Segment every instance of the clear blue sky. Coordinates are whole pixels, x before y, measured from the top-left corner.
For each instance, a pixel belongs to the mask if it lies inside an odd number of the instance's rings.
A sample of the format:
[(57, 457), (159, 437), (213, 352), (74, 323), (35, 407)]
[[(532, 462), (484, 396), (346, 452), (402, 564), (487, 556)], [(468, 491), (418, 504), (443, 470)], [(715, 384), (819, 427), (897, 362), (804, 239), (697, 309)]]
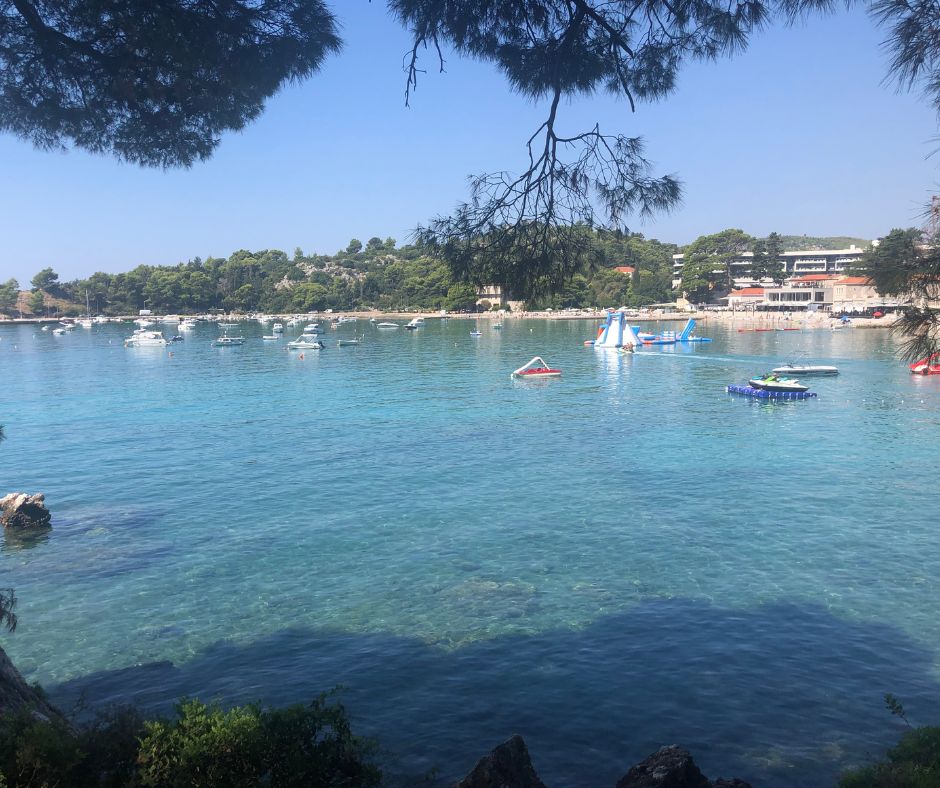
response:
[[(14, 275), (24, 287), (39, 268), (52, 265), (64, 281), (101, 270), (117, 273), (140, 264), (173, 264), (198, 256), (226, 256), (239, 248), (333, 253), (353, 238), (393, 236), (403, 243), (413, 227), (465, 198), (467, 175), (499, 169), (517, 170), (524, 160), (524, 141), (543, 120), (545, 110), (514, 95), (492, 67), (450, 57), (445, 74), (437, 74), (430, 54), (411, 108), (404, 108), (402, 60), (410, 40), (378, 1), (338, 0), (333, 5), (343, 25), (345, 51), (327, 61), (320, 74), (275, 96), (260, 120), (241, 133), (228, 135), (211, 161), (180, 171), (147, 170), (80, 152), (44, 153), (9, 135), (0, 136), (0, 281)], [(749, 232), (876, 237), (896, 226), (914, 225), (937, 180), (937, 159), (927, 157), (936, 145), (937, 118), (919, 95), (901, 94), (882, 83), (887, 72), (882, 33), (859, 9), (792, 28), (777, 26), (755, 37), (748, 53), (714, 64), (695, 64), (680, 74), (678, 91), (665, 101), (630, 112), (628, 106), (603, 95), (576, 101), (562, 108), (562, 130), (580, 131), (598, 122), (605, 131), (644, 136), (657, 174), (676, 173), (685, 184), (685, 203), (672, 214), (630, 228), (678, 244), (733, 225)]]

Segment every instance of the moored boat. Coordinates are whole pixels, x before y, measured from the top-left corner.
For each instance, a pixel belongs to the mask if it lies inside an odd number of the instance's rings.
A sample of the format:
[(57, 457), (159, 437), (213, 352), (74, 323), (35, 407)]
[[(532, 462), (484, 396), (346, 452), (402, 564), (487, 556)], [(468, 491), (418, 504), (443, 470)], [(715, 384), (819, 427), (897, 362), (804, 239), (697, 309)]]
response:
[(133, 336), (125, 339), (124, 342), (125, 347), (138, 347), (157, 346), (161, 347), (166, 346), (167, 342), (161, 332), (141, 329), (134, 332)]
[(562, 373), (560, 369), (551, 368), (541, 357), (536, 356), (524, 365), (512, 372), (511, 377), (518, 378), (527, 379), (560, 377)]
[(834, 366), (820, 365), (806, 365), (786, 364), (773, 369), (772, 373), (776, 375), (799, 375), (803, 376), (810, 375), (834, 375), (838, 374), (838, 368)]
[(287, 343), (287, 347), (291, 349), (310, 349), (319, 350), (325, 347), (324, 343), (318, 339), (317, 335), (308, 333), (304, 333), (299, 337)]
[(910, 364), (909, 368), (912, 374), (929, 375), (940, 375), (940, 353), (935, 353), (930, 356)]
[(390, 322), (381, 322), (376, 324), (377, 329), (397, 329), (400, 327), (399, 324)]
[(244, 337), (235, 337), (224, 335), (215, 340), (213, 344), (220, 347), (235, 346), (244, 344)]

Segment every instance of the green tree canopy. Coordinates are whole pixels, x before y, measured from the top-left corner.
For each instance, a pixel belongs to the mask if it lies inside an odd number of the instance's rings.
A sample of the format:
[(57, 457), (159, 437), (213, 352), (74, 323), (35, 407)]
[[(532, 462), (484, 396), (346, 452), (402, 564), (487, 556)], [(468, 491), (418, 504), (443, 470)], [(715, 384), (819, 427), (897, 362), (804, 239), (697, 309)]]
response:
[(877, 291), (883, 295), (896, 297), (904, 306), (903, 315), (894, 328), (904, 337), (902, 353), (911, 360), (926, 357), (940, 351), (940, 312), (933, 305), (940, 301), (940, 232), (927, 235), (914, 228), (893, 230), (865, 253), (859, 265), (859, 271), (870, 277)]
[(34, 289), (43, 290), (50, 293), (55, 291), (58, 285), (58, 275), (51, 267), (47, 267), (38, 272), (31, 280), (31, 284)]
[(0, 283), (0, 312), (12, 313), (15, 309), (19, 295), (19, 282), (14, 278), (10, 278), (6, 282)]

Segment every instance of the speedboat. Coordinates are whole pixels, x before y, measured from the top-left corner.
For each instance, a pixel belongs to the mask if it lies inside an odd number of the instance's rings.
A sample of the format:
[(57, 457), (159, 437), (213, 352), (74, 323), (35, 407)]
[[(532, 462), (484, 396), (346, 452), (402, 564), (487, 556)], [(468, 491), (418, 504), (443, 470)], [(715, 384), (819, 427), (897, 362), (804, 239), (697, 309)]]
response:
[(196, 327), (196, 321), (192, 319), (185, 319), (178, 324), (178, 329), (182, 331), (194, 330)]
[(318, 323), (311, 323), (304, 327), (303, 333), (308, 334), (317, 334), (321, 332), (321, 330)]
[(317, 334), (304, 333), (298, 338), (287, 343), (287, 347), (293, 349), (312, 349), (319, 350), (325, 347), (324, 343), (318, 339)]
[(400, 327), (399, 324), (391, 322), (381, 322), (376, 324), (377, 329), (397, 329)]
[(804, 365), (786, 364), (772, 369), (772, 373), (776, 375), (798, 375), (802, 376), (811, 375), (834, 375), (838, 374), (838, 368), (834, 366), (818, 365)]
[(423, 321), (419, 322), (419, 318), (413, 319), (405, 326), (406, 330), (415, 330), (423, 325)]
[(482, 332), (478, 330), (473, 330), (469, 333), (471, 337), (478, 337), (482, 336)]
[(219, 323), (218, 325), (219, 327), (224, 329), (233, 328), (237, 327), (239, 325), (236, 323)]
[(797, 380), (793, 379), (779, 377), (773, 374), (768, 374), (763, 376), (749, 380), (749, 384), (752, 388), (773, 392), (805, 392), (809, 390), (809, 387), (802, 384)]
[(93, 327), (94, 321), (90, 318), (79, 319), (78, 324), (83, 328), (89, 329)]
[(125, 347), (146, 347), (150, 346), (157, 347), (161, 347), (166, 346), (167, 342), (161, 332), (140, 329), (135, 331), (132, 336), (124, 340)]
[(55, 335), (59, 336), (64, 335), (67, 333), (65, 329), (60, 327), (59, 327), (52, 329), (52, 334)]
[(283, 324), (279, 323), (274, 323), (271, 331), (275, 334), (283, 333), (284, 329)]
[(143, 318), (139, 318), (132, 321), (136, 324), (141, 328), (146, 328), (146, 327), (154, 325), (154, 321)]
[(227, 335), (223, 335), (215, 340), (213, 344), (220, 347), (235, 346), (244, 344), (244, 337), (232, 337)]
[(560, 369), (550, 368), (548, 364), (540, 357), (536, 356), (523, 366), (513, 371), (511, 377), (528, 379), (558, 377), (562, 374)]
[(337, 345), (341, 347), (344, 346), (355, 346), (363, 344), (361, 338), (354, 338), (352, 339), (341, 339), (337, 340)]
[(279, 337), (278, 335), (263, 335), (262, 338), (265, 341), (276, 341), (280, 338)]

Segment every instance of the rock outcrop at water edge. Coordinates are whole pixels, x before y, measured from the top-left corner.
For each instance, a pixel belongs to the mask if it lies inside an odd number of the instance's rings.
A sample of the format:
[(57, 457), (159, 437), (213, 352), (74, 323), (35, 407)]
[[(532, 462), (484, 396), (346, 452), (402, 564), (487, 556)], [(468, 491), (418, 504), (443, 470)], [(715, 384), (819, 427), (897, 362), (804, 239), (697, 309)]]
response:
[(41, 693), (27, 684), (1, 647), (0, 649), (0, 716), (13, 712), (18, 712), (25, 709), (41, 719), (52, 721), (64, 722), (64, 718), (59, 711), (50, 704)]
[(51, 515), (44, 503), (44, 495), (40, 493), (33, 494), (23, 493), (10, 493), (0, 499), (0, 526), (7, 528), (41, 528), (50, 526)]
[[(695, 764), (689, 752), (675, 745), (671, 745), (660, 749), (632, 768), (616, 783), (616, 788), (751, 788), (750, 784), (737, 778), (710, 780), (704, 776)], [(546, 788), (534, 770), (525, 742), (521, 736), (515, 735), (479, 761), (472, 771), (459, 782), (453, 788)]]
[(749, 784), (736, 778), (729, 780), (719, 778), (713, 782), (704, 776), (695, 764), (689, 752), (675, 745), (670, 745), (662, 748), (631, 768), (625, 776), (618, 781), (616, 788), (752, 788)]
[(471, 772), (454, 786), (456, 788), (546, 788), (534, 770), (526, 745), (522, 737), (517, 734), (493, 750), (479, 761)]

